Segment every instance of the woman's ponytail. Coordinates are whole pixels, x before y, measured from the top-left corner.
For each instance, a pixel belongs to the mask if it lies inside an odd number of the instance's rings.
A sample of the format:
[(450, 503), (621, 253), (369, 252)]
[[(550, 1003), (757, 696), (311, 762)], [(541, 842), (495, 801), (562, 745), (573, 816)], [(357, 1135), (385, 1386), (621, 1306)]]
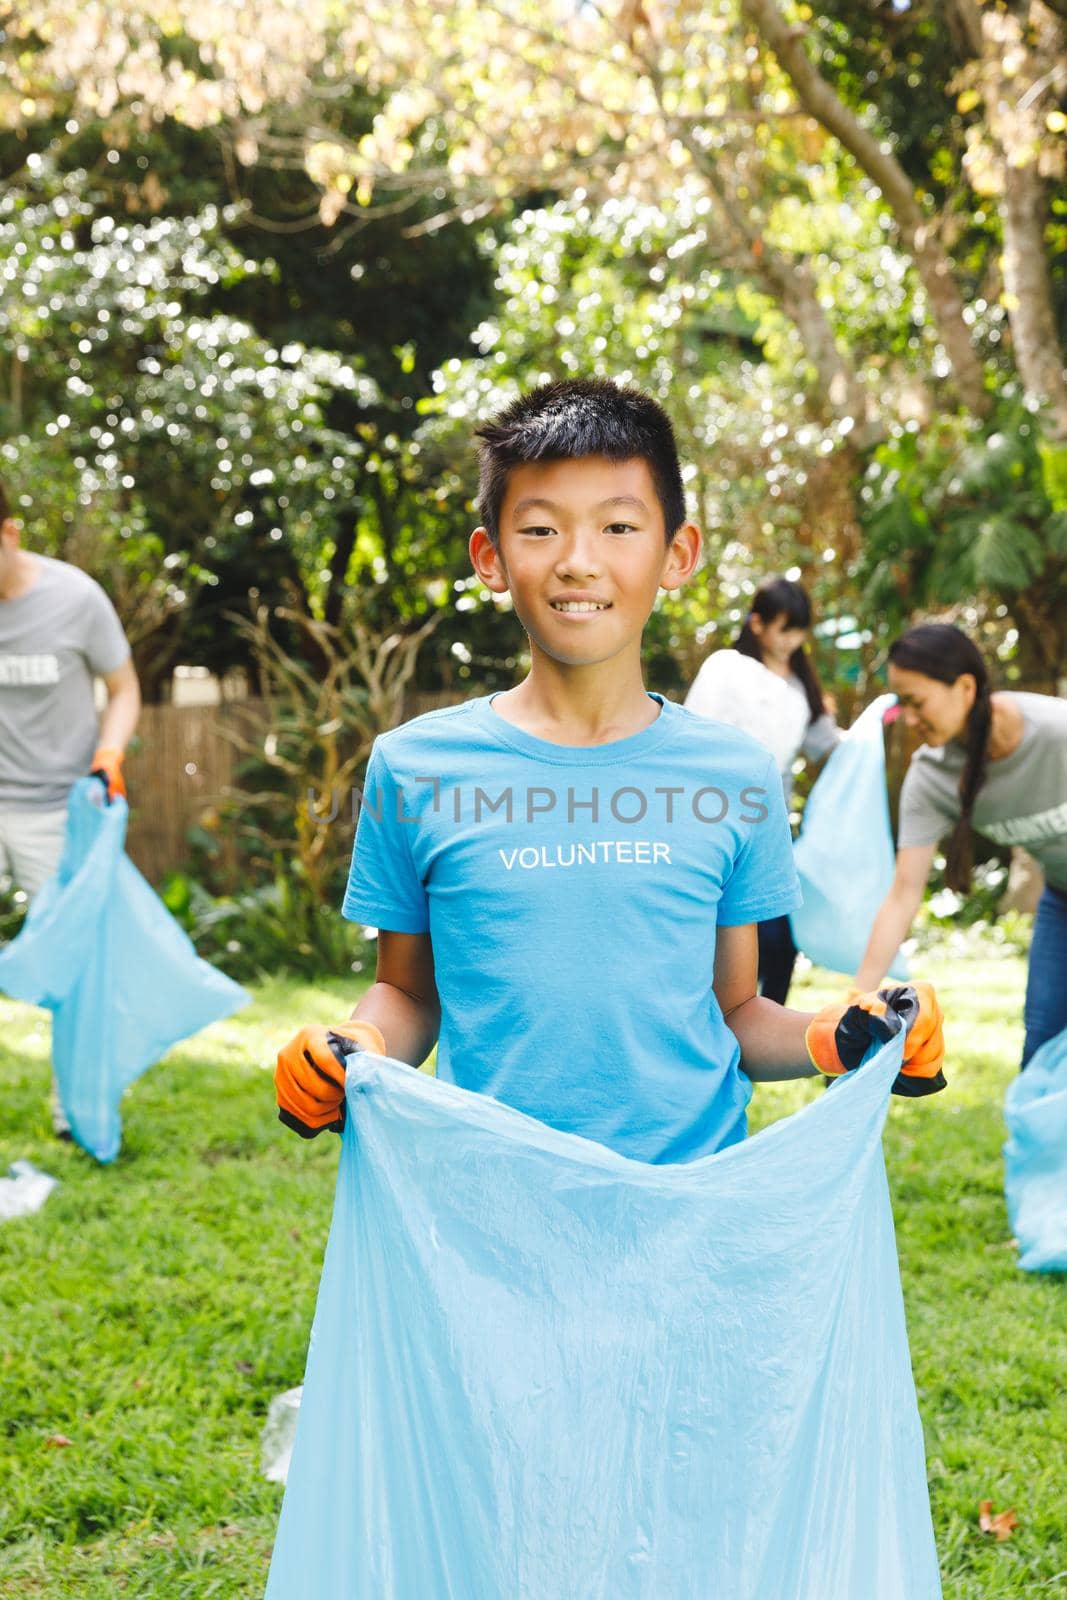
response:
[(958, 893), (966, 893), (970, 889), (973, 864), (972, 818), (975, 802), (986, 776), (992, 715), (991, 685), (983, 656), (966, 634), (950, 624), (932, 623), (914, 626), (889, 648), (889, 661), (898, 666), (952, 686), (964, 672), (974, 677), (977, 695), (968, 715), (966, 735), (966, 758), (959, 785), (960, 815), (946, 846), (946, 884)]

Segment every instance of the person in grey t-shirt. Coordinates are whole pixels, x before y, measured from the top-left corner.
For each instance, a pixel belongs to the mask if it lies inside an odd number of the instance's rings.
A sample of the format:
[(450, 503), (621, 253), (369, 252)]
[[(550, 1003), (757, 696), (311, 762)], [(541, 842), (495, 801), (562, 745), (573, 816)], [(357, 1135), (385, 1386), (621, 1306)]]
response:
[(985, 662), (972, 640), (952, 625), (933, 623), (916, 626), (889, 649), (889, 679), (907, 723), (922, 731), (925, 741), (913, 757), (902, 788), (896, 874), (876, 919), (855, 984), (866, 991), (878, 985), (917, 912), (939, 842), (947, 835), (947, 880), (952, 888), (965, 890), (970, 883), (971, 829), (1000, 844), (1025, 846), (1042, 867), (1047, 881), (1034, 921), (1026, 992), (1023, 1067), (1041, 1045), (1067, 1027), (1067, 699), (1012, 691), (992, 693)]
[[(21, 549), (19, 533), (4, 486), (0, 482), (0, 874), (9, 873), (31, 899), (57, 868), (63, 847), (69, 790), (79, 777), (96, 772), (107, 786), (108, 799), (125, 792), (121, 773), (123, 754), (139, 719), (140, 691), (128, 644), (112, 604), (98, 584), (80, 569)], [(108, 701), (97, 729), (93, 678), (103, 678)], [(57, 1115), (56, 1132), (66, 1127)]]

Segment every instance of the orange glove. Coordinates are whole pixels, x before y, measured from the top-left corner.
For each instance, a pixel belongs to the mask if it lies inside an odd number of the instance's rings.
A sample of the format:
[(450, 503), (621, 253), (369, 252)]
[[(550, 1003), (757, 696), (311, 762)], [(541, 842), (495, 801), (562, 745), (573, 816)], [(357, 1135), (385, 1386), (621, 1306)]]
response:
[(119, 796), (126, 798), (126, 790), (122, 772), (124, 753), (120, 748), (102, 746), (94, 753), (90, 766), (90, 775), (100, 777), (106, 784), (108, 802)]
[(892, 987), (865, 994), (853, 994), (847, 1002), (828, 1005), (815, 1015), (806, 1031), (805, 1042), (811, 1059), (818, 1071), (834, 1077), (858, 1067), (872, 1042), (885, 1042), (904, 1027), (906, 1036), (903, 1065), (893, 1087), (893, 1093), (912, 1097), (931, 1094), (947, 1086), (942, 1070), (944, 1059), (943, 1016), (932, 985), (922, 981), (903, 987)]
[(278, 1053), (275, 1075), (276, 1096), (279, 1107), (279, 1120), (304, 1138), (310, 1139), (325, 1129), (341, 1132), (345, 1119), (345, 1056), (356, 1050), (382, 1055), (387, 1053), (384, 1039), (375, 1024), (363, 1021), (351, 1021), (331, 1030), (318, 1025), (304, 1026)]

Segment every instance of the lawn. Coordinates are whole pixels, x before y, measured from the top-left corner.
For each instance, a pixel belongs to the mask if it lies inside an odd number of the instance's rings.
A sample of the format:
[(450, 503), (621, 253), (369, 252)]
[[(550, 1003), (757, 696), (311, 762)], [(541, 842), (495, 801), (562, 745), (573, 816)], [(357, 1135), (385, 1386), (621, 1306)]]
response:
[[(63, 1181), (38, 1215), (0, 1225), (0, 1417), (6, 1438), (0, 1493), (0, 1595), (87, 1600), (140, 1596), (171, 1600), (261, 1596), (281, 1492), (259, 1476), (259, 1435), (270, 1398), (299, 1381), (330, 1213), (337, 1144), (329, 1136), (305, 1145), (274, 1121), (269, 1071), (278, 1042), (299, 1021), (337, 1016), (352, 987), (277, 981), (259, 987), (252, 1007), (177, 1049), (126, 1096), (123, 1155), (107, 1170), (51, 1139), (46, 1121), (47, 1027), (43, 1014), (0, 998), (0, 1166), (25, 1155)], [(1015, 1068), (1021, 1033), (1022, 964), (1010, 955), (929, 961), (949, 1015), (949, 1092), (931, 1102), (893, 1102), (885, 1142), (947, 1600), (1034, 1599), (1067, 1593), (1067, 1405), (1067, 1281), (1019, 1274), (1004, 1210), (1001, 1183), (1002, 1097)], [(782, 1114), (818, 1089), (802, 1084), (757, 1092), (754, 1126)], [(978, 1502), (1018, 1514), (1016, 1534), (1001, 1545), (978, 1530)], [(816, 972), (796, 990), (796, 1004), (820, 1004), (832, 991)]]

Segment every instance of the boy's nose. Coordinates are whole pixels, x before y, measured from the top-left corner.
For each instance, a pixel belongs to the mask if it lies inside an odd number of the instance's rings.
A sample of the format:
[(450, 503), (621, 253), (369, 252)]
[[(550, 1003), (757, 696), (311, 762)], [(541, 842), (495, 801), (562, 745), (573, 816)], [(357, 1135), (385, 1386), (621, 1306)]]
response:
[(911, 707), (905, 706), (901, 708), (901, 715), (905, 724), (910, 730), (918, 727), (919, 719), (917, 711)]
[(557, 558), (556, 568), (559, 575), (582, 579), (596, 576), (600, 570), (600, 563), (595, 536), (577, 535), (561, 543)]

